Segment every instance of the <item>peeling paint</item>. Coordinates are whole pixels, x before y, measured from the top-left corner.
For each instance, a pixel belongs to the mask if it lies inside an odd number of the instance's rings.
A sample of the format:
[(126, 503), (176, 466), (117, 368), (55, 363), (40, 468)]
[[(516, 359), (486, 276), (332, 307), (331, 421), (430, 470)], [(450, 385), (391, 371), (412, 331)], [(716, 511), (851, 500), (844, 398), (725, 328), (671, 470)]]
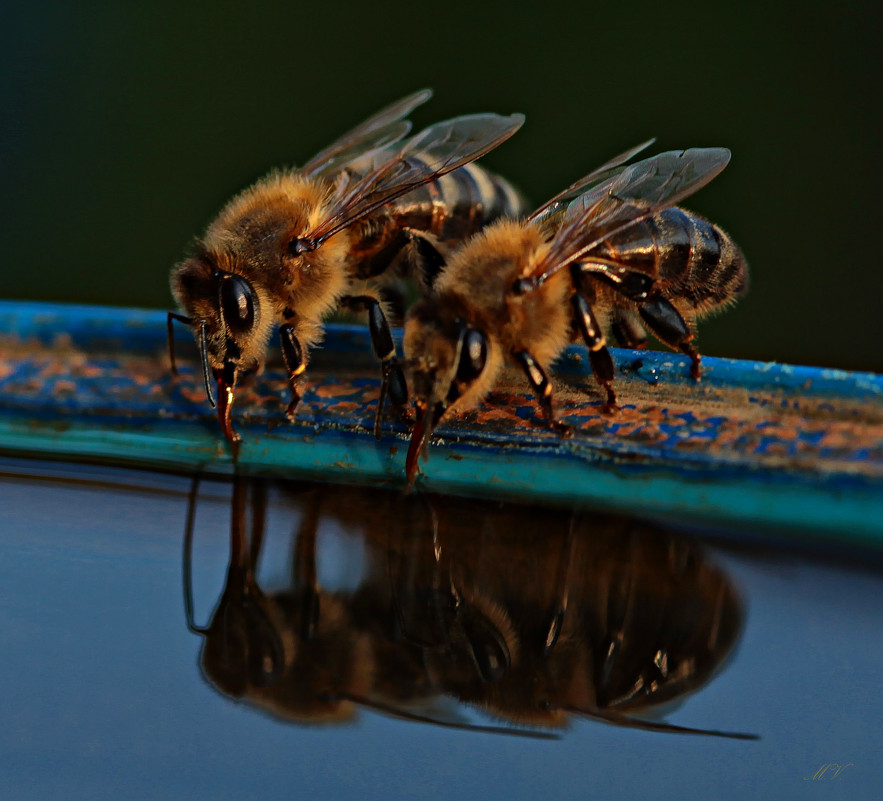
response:
[[(573, 479), (574, 462), (651, 482), (662, 476), (686, 482), (740, 481), (746, 492), (773, 492), (773, 484), (786, 479), (810, 493), (829, 486), (832, 500), (853, 479), (883, 505), (883, 378), (877, 375), (705, 358), (705, 373), (699, 385), (686, 376), (686, 360), (670, 354), (617, 350), (617, 391), (622, 407), (618, 415), (601, 414), (601, 396), (578, 350), (566, 353), (555, 392), (559, 416), (574, 429), (573, 436), (563, 441), (543, 424), (537, 403), (514, 373), (477, 410), (445, 420), (429, 449), (448, 458), (429, 461), (424, 482), (438, 474), (463, 483), (482, 460), (492, 472), (508, 458), (524, 476), (517, 483), (490, 472), (483, 483), (520, 493), (533, 482), (539, 495)], [(20, 451), (28, 440), (55, 452), (114, 460), (114, 436), (125, 439), (137, 431), (145, 462), (156, 463), (154, 448), (165, 448), (163, 458), (188, 469), (196, 458), (230, 467), (230, 456), (205, 396), (201, 372), (182, 346), (179, 378), (169, 375), (163, 313), (0, 302), (0, 449)], [(354, 327), (330, 327), (322, 350), (306, 374), (302, 401), (293, 425), (284, 418), (288, 384), (283, 369), (272, 365), (238, 387), (234, 409), (235, 424), (245, 439), (239, 466), (269, 474), (316, 470), (313, 449), (334, 441), (337, 455), (321, 463), (370, 480), (403, 480), (398, 445), (407, 440), (407, 428), (389, 411), (383, 428), (382, 464), (371, 432), (379, 385), (379, 366), (371, 360), (368, 333)], [(176, 437), (188, 440), (180, 449), (163, 443)], [(585, 496), (601, 495), (601, 489), (587, 485)], [(124, 457), (138, 463), (137, 447)]]

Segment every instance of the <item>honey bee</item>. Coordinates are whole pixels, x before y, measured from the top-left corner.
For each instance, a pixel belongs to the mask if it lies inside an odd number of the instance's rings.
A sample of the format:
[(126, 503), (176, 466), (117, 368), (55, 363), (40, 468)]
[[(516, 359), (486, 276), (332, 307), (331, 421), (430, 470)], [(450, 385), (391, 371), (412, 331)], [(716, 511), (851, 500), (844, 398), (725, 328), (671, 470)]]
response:
[[(232, 426), (232, 406), (236, 381), (242, 370), (262, 366), (271, 333), (278, 327), (291, 393), (286, 415), (291, 419), (300, 400), (297, 382), (306, 367), (310, 348), (321, 338), (321, 319), (338, 307), (368, 314), (373, 347), (382, 364), (382, 383), (373, 432), (378, 438), (387, 390), (396, 408), (404, 409), (408, 394), (380, 297), (378, 280), (389, 274), (392, 265), (407, 261), (429, 281), (440, 268), (451, 243), (471, 234), (500, 215), (521, 213), (522, 198), (508, 182), (470, 163), (509, 138), (523, 124), (523, 115), (475, 114), (438, 123), (407, 139), (411, 124), (403, 118), (432, 95), (427, 89), (393, 104), (362, 123), (298, 169), (274, 171), (232, 199), (209, 226), (190, 257), (171, 271), (171, 289), (184, 314), (168, 314), (170, 360), (175, 371), (172, 332), (173, 320), (193, 327), (201, 359), (206, 392), (235, 455), (240, 438)], [(211, 386), (217, 383), (217, 405)]]
[(411, 367), (417, 417), (406, 461), (407, 480), (414, 482), (419, 457), (436, 425), (447, 411), (471, 408), (493, 389), (506, 363), (518, 365), (527, 377), (548, 424), (566, 436), (568, 429), (554, 417), (548, 372), (554, 359), (578, 335), (587, 344), (593, 376), (606, 392), (605, 413), (617, 411), (613, 364), (604, 332), (609, 326), (622, 345), (641, 348), (647, 341), (642, 321), (661, 342), (690, 356), (692, 377), (700, 377), (700, 357), (693, 344), (696, 318), (736, 300), (747, 288), (747, 265), (738, 247), (717, 225), (674, 205), (713, 179), (728, 163), (731, 153), (723, 147), (669, 151), (623, 167), (646, 143), (621, 155), (552, 198), (523, 221), (499, 220), (468, 241), (452, 256), (429, 295), (412, 306), (405, 323), (404, 348)]
[[(224, 591), (206, 627), (194, 625), (188, 563), (184, 566), (186, 615), (190, 629), (204, 638), (199, 663), (206, 680), (223, 693), (291, 722), (338, 723), (353, 719), (361, 707), (416, 722), (502, 734), (552, 738), (574, 715), (639, 729), (751, 739), (752, 735), (696, 729), (634, 716), (686, 696), (713, 679), (738, 639), (744, 614), (734, 585), (695, 542), (627, 518), (450, 498), (436, 504), (432, 498), (353, 487), (285, 485), (301, 517), (284, 586), (264, 592), (256, 574), (264, 539), (268, 497), (265, 483), (236, 477), (233, 486), (231, 558)], [(349, 537), (348, 548), (361, 554), (359, 577), (347, 575), (344, 588), (321, 587), (317, 577), (317, 546), (332, 533)], [(479, 725), (467, 721), (460, 711), (442, 716), (450, 698), (519, 728)], [(195, 509), (192, 496), (183, 554), (189, 563)], [(247, 533), (246, 508), (250, 488), (252, 512), (251, 533)], [(334, 571), (325, 571), (325, 582), (334, 584)]]
[[(697, 543), (626, 518), (594, 513), (571, 513), (509, 505), (490, 510), (483, 504), (445, 499), (433, 524), (433, 537), (423, 537), (423, 548), (408, 546), (429, 575), (422, 577), (423, 596), (410, 590), (407, 582), (393, 584), (405, 599), (402, 630), (422, 638), (426, 667), (445, 693), (514, 724), (545, 728), (566, 726), (573, 715), (614, 725), (663, 732), (755, 740), (755, 735), (690, 728), (633, 716), (659, 708), (701, 687), (717, 672), (738, 637), (742, 620), (740, 600), (729, 578), (709, 561)], [(421, 574), (409, 563), (403, 572), (412, 580)]]
[[(367, 555), (364, 577), (355, 590), (325, 590), (318, 584), (316, 559), (317, 539), (329, 514), (322, 510), (323, 500), (337, 501), (336, 524), (358, 525), (368, 518), (378, 521), (376, 493), (362, 489), (317, 487), (293, 494), (303, 513), (294, 544), (289, 585), (276, 592), (264, 592), (257, 579), (257, 563), (264, 543), (267, 495), (264, 483), (235, 477), (232, 498), (231, 554), (224, 590), (207, 626), (197, 626), (193, 619), (190, 556), (195, 510), (196, 483), (192, 492), (185, 535), (184, 596), (188, 629), (204, 638), (199, 664), (207, 681), (224, 695), (243, 700), (283, 720), (312, 724), (341, 723), (354, 719), (360, 706), (410, 721), (458, 729), (549, 738), (555, 735), (473, 724), (437, 717), (439, 689), (425, 670), (422, 647), (395, 635), (388, 576), (381, 542), (366, 538)], [(250, 488), (252, 512), (251, 533), (247, 532), (246, 510)]]

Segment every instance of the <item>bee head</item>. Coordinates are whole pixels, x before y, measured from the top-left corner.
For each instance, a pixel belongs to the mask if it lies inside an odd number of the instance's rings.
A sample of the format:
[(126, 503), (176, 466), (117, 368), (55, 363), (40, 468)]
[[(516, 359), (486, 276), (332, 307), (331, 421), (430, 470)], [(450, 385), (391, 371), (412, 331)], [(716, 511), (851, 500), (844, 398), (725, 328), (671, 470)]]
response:
[(407, 361), (411, 368), (411, 384), (416, 406), (417, 418), (406, 461), (407, 478), (411, 484), (416, 474), (417, 460), (438, 422), (452, 405), (467, 406), (478, 401), (488, 385), (487, 369), (490, 362), (491, 344), (488, 335), (456, 315), (450, 314), (433, 298), (419, 301), (411, 310), (405, 325), (404, 342)]
[(213, 615), (210, 625), (204, 631), (205, 643), (201, 657), (203, 671), (213, 684), (225, 693), (234, 697), (242, 697), (251, 689), (271, 686), (278, 681), (284, 668), (285, 659), (284, 646), (275, 621), (271, 604), (256, 583), (250, 572), (237, 565), (231, 565), (224, 593)]
[(214, 378), (218, 393), (218, 416), (226, 438), (235, 447), (240, 439), (233, 429), (231, 419), (233, 392), (240, 371), (258, 363), (264, 350), (270, 327), (270, 314), (263, 315), (260, 294), (251, 282), (227, 265), (219, 266), (219, 259), (204, 250), (178, 266), (172, 276), (172, 290), (181, 307), (187, 312), (199, 347), (207, 395), (212, 406), (216, 406), (212, 384)]

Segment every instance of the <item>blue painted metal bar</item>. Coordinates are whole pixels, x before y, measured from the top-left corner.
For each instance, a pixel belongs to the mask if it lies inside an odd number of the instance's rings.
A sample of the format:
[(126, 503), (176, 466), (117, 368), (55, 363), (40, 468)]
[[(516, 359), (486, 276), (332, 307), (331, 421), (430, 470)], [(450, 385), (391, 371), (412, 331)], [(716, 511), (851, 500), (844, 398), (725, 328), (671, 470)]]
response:
[[(605, 417), (582, 348), (571, 348), (558, 366), (557, 407), (576, 435), (563, 441), (541, 423), (535, 402), (518, 376), (495, 392), (482, 407), (440, 428), (417, 488), (434, 492), (505, 497), (548, 503), (585, 504), (718, 525), (766, 525), (812, 537), (883, 545), (883, 376), (705, 357), (703, 381), (694, 383), (680, 355), (614, 349), (621, 413)], [(181, 330), (182, 376), (172, 379), (167, 365), (165, 314), (157, 311), (0, 302), (0, 452), (87, 459), (187, 471), (228, 472), (235, 468), (212, 411), (206, 402), (190, 333)], [(400, 422), (388, 420), (381, 443), (370, 434), (379, 380), (366, 329), (350, 326), (329, 326), (324, 348), (315, 354), (296, 424), (288, 424), (281, 413), (286, 379), (277, 365), (238, 391), (235, 408), (236, 429), (245, 437), (236, 469), (257, 474), (401, 486), (408, 431)]]

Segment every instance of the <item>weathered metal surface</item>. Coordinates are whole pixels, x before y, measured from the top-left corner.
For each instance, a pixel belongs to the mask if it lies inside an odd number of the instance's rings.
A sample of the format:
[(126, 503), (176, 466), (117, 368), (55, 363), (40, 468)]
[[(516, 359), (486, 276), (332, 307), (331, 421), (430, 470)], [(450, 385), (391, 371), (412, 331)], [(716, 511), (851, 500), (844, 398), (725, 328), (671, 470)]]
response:
[[(704, 521), (772, 524), (820, 535), (833, 530), (852, 540), (883, 543), (883, 376), (705, 357), (702, 382), (691, 381), (684, 358), (673, 354), (614, 350), (621, 412), (613, 417), (600, 414), (601, 397), (591, 379), (583, 349), (572, 348), (559, 365), (557, 395), (560, 414), (574, 429), (574, 436), (563, 441), (540, 422), (537, 405), (517, 375), (476, 410), (440, 426), (417, 486), (439, 492), (530, 498), (545, 502), (585, 503)], [(177, 469), (227, 472), (233, 468), (230, 453), (206, 400), (188, 331), (180, 330), (181, 377), (174, 379), (167, 370), (164, 312), (0, 302), (0, 450), (131, 463)], [(281, 412), (287, 386), (282, 369), (271, 367), (237, 391), (235, 425), (244, 438), (237, 468), (254, 473), (403, 486), (407, 428), (389, 416), (381, 443), (370, 434), (380, 376), (365, 329), (331, 325), (323, 350), (316, 353), (296, 423), (289, 425)]]

